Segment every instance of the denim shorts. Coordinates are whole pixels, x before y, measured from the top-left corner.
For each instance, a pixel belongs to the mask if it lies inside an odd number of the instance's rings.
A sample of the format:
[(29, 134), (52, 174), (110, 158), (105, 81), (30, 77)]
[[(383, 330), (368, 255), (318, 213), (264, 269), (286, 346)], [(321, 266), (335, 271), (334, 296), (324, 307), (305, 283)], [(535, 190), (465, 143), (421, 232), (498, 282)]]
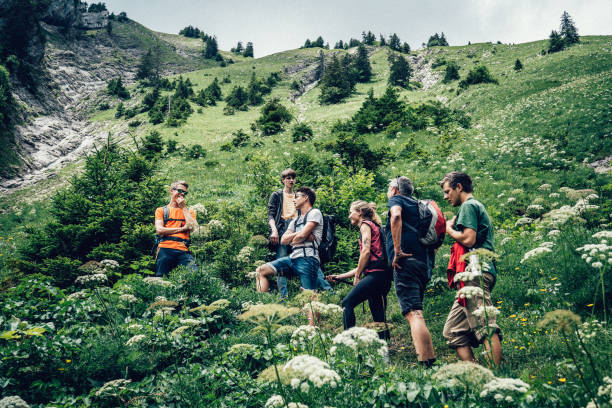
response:
[(316, 290), (317, 286), (317, 274), (319, 267), (319, 261), (313, 257), (305, 257), (291, 258), (287, 256), (268, 263), (274, 269), (275, 273), (279, 270), (283, 270), (287, 271), (291, 274), (296, 275), (300, 278), (301, 287), (305, 289)]
[(401, 309), (402, 314), (405, 315), (414, 310), (423, 310), (423, 304), (422, 306), (424, 292), (429, 279), (426, 264), (413, 258), (407, 258), (400, 261), (401, 268), (393, 271), (396, 293)]

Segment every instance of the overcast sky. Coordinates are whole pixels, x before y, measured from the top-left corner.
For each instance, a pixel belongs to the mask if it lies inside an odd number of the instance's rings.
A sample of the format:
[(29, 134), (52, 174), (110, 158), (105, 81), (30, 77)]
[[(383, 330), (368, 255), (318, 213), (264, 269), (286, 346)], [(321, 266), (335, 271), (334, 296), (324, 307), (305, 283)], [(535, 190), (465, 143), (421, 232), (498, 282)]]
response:
[(381, 33), (386, 37), (396, 32), (402, 41), (407, 41), (413, 49), (418, 48), (435, 32), (444, 32), (450, 45), (463, 45), (472, 42), (501, 41), (505, 43), (520, 43), (547, 38), (552, 29), (558, 29), (561, 14), (566, 9), (572, 17), (581, 35), (612, 35), (612, 0), (440, 0), (436, 1), (416, 0), (203, 0), (105, 0), (107, 8), (116, 14), (124, 10), (130, 18), (156, 31), (177, 34), (179, 30), (188, 25), (196, 26), (207, 33), (216, 35), (221, 49), (228, 50), (239, 42), (254, 42), (255, 58), (301, 46), (307, 38), (313, 40), (320, 35), (333, 47), (339, 39), (346, 41), (351, 37), (360, 39), (361, 32), (371, 30), (377, 37)]

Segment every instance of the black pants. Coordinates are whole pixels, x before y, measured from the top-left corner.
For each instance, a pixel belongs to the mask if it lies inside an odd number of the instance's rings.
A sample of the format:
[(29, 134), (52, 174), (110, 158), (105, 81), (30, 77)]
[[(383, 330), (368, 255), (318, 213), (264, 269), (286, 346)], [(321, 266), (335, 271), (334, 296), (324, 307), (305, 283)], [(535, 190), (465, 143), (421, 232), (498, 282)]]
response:
[(391, 283), (390, 276), (384, 272), (373, 272), (366, 275), (347, 295), (342, 302), (343, 310), (343, 322), (345, 330), (355, 326), (356, 322), (354, 308), (363, 302), (367, 299), (374, 322), (384, 322), (387, 303), (387, 295), (390, 289)]

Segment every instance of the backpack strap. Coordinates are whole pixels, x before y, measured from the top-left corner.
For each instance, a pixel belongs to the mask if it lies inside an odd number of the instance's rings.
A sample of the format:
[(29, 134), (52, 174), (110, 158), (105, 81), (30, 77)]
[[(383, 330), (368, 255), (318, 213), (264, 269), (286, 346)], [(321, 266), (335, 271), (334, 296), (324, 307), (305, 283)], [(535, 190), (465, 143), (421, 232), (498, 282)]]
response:
[[(310, 244), (312, 244), (313, 252), (318, 252), (318, 248), (319, 244), (317, 243), (316, 242), (316, 236), (313, 235), (314, 239), (314, 241)], [(308, 216), (310, 212), (311, 212), (313, 208), (311, 208), (304, 216), (303, 222), (298, 225), (306, 225), (308, 221)], [(306, 253), (305, 249), (307, 248), (306, 245), (305, 245), (301, 248), (303, 251), (304, 257), (306, 257)], [(293, 225), (297, 228), (297, 222)], [(304, 245), (307, 242), (308, 241), (304, 241)]]
[[(164, 241), (171, 241), (180, 242), (184, 243), (188, 248), (190, 244), (190, 239), (186, 239), (178, 237), (167, 236), (157, 235), (156, 243), (158, 244)], [(169, 221), (178, 221), (185, 222), (185, 219), (178, 219), (170, 218), (170, 213), (169, 208), (167, 205), (163, 207), (163, 226), (165, 227)]]

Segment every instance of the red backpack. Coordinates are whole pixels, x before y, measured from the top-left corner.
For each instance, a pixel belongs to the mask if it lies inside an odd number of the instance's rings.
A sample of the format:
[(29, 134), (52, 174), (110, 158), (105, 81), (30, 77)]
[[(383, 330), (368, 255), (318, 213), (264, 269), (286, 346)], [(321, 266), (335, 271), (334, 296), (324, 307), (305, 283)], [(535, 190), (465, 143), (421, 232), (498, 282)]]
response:
[(420, 242), (426, 246), (436, 248), (440, 247), (445, 238), (446, 228), (446, 220), (443, 214), (434, 200), (419, 200), (419, 207), (425, 209), (430, 212), (432, 216), (426, 233), (420, 237)]

